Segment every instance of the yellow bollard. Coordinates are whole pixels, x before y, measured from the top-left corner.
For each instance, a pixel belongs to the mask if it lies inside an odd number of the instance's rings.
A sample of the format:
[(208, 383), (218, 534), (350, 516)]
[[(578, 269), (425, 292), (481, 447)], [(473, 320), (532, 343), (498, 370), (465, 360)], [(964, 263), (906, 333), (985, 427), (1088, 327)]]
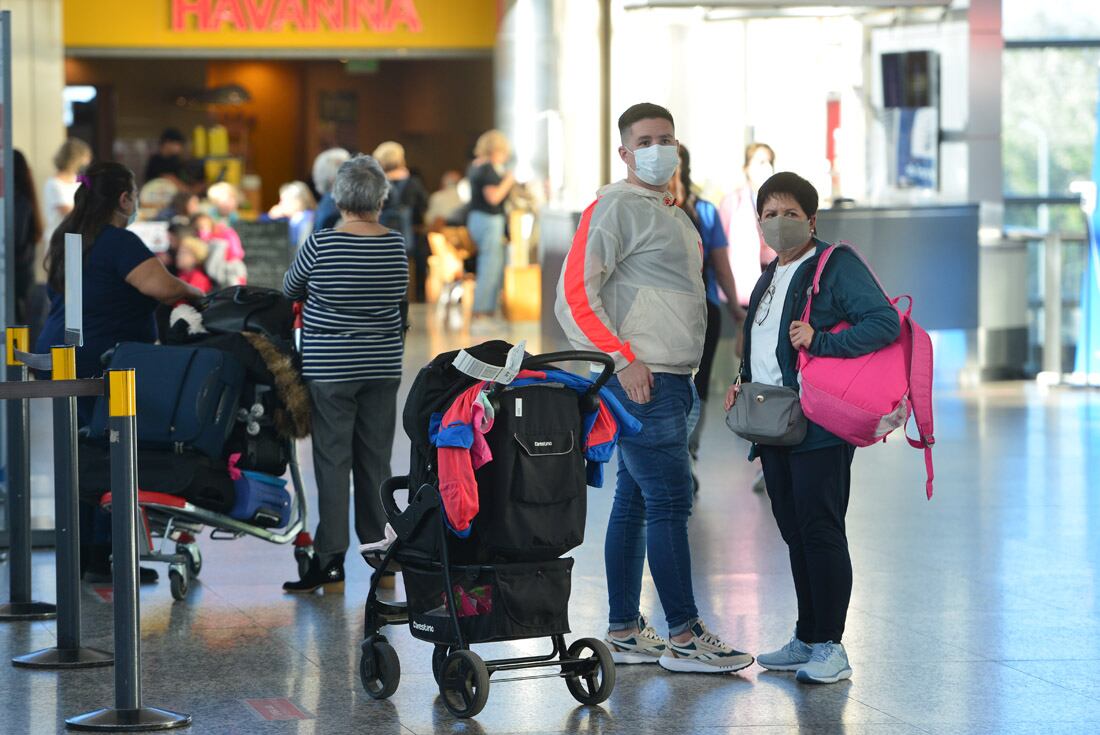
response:
[(125, 370), (112, 370), (108, 372), (109, 380), (108, 390), (109, 404), (109, 417), (130, 417), (136, 415), (136, 384), (135, 377), (136, 371), (132, 369)]
[(13, 367), (23, 365), (15, 356), (15, 351), (30, 352), (29, 337), (30, 335), (28, 326), (9, 326), (6, 331), (6, 353), (7, 365)]

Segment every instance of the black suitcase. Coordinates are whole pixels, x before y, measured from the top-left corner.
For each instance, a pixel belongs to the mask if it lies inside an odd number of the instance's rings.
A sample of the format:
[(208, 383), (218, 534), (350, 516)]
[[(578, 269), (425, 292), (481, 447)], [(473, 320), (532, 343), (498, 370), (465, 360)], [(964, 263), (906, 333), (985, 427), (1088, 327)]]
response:
[[(235, 485), (229, 476), (226, 463), (194, 452), (181, 453), (146, 449), (138, 449), (137, 483), (141, 491), (158, 492), (180, 497), (198, 506), (220, 513), (229, 513), (235, 502)], [(96, 505), (104, 494), (110, 491), (110, 474), (109, 451), (104, 442), (88, 441), (79, 445), (79, 488), (82, 501)]]
[[(227, 353), (215, 349), (122, 342), (114, 351), (109, 364), (110, 369), (132, 368), (136, 370), (136, 398), (138, 442), (144, 448), (176, 450), (193, 449), (212, 458), (222, 458), (225, 443), (234, 427), (244, 376), (244, 368)], [(106, 398), (99, 398), (90, 425), (91, 436), (98, 438), (106, 435), (108, 420)]]
[(278, 340), (287, 341), (291, 339), (294, 323), (293, 302), (280, 292), (273, 289), (251, 286), (234, 286), (214, 293), (206, 298), (201, 313), (204, 327), (213, 334), (248, 332), (257, 332)]

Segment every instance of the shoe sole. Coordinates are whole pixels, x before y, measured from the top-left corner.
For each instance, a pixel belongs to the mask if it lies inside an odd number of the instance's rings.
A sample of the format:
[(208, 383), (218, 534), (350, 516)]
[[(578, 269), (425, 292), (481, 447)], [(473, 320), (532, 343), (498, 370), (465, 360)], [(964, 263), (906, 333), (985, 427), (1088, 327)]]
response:
[(335, 583), (324, 583), (310, 588), (294, 589), (283, 588), (284, 593), (289, 594), (296, 594), (305, 595), (314, 594), (318, 589), (322, 589), (325, 594), (343, 594), (345, 591), (345, 582), (337, 582)]
[(680, 658), (669, 656), (662, 656), (659, 660), (660, 666), (669, 671), (680, 673), (733, 673), (744, 669), (752, 665), (755, 660), (752, 656), (747, 657), (747, 661), (743, 659), (736, 662), (731, 662), (724, 665), (717, 665), (700, 662), (694, 659)]
[(809, 660), (793, 664), (785, 665), (769, 664), (765, 663), (759, 659), (757, 659), (757, 663), (763, 668), (772, 671), (789, 672), (798, 671), (809, 662)]
[(834, 677), (821, 678), (813, 677), (800, 670), (796, 675), (796, 680), (803, 683), (816, 684), (833, 684), (851, 677), (853, 672), (851, 668), (846, 668), (840, 672)]
[[(656, 656), (643, 653), (631, 652), (621, 652), (612, 650), (611, 655), (614, 663), (624, 665), (651, 664), (655, 664), (659, 662), (660, 656)], [(612, 648), (609, 644), (607, 648)]]

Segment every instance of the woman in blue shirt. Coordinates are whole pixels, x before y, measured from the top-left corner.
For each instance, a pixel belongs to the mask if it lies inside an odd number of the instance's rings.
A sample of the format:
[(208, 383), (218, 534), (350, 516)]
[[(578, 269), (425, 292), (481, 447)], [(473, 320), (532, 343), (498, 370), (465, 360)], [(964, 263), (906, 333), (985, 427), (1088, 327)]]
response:
[[(95, 164), (80, 176), (73, 209), (52, 234), (45, 259), (51, 310), (36, 346), (36, 353), (47, 353), (52, 346), (64, 343), (65, 233), (81, 234), (83, 241), (83, 346), (76, 348), (77, 378), (93, 378), (104, 372), (99, 358), (120, 341), (154, 342), (157, 336), (153, 313), (159, 303), (172, 304), (182, 300), (198, 301), (204, 294), (172, 276), (136, 235), (125, 228), (135, 219), (138, 207), (137, 190), (133, 173), (121, 164), (109, 162)], [(94, 508), (82, 503), (82, 571), (90, 582), (110, 579), (110, 551), (109, 524), (101, 514), (96, 521)], [(95, 399), (78, 398), (78, 420), (85, 425), (90, 418)], [(141, 582), (154, 582), (157, 575), (153, 570), (141, 569)]]
[[(93, 165), (80, 177), (81, 185), (75, 194), (75, 207), (51, 236), (45, 260), (50, 300), (50, 312), (36, 347), (37, 353), (47, 353), (52, 346), (64, 343), (65, 279), (64, 241), (66, 232), (80, 234), (83, 239), (83, 346), (76, 349), (77, 373), (78, 378), (90, 378), (102, 374), (101, 355), (119, 342), (128, 341), (153, 343), (157, 337), (153, 315), (158, 303), (173, 304), (182, 300), (198, 301), (204, 294), (170, 274), (137, 235), (125, 229), (136, 217), (138, 202), (133, 172), (121, 164), (106, 162)], [(89, 415), (81, 410), (82, 419)]]
[[(696, 195), (692, 185), (690, 152), (682, 143), (679, 147), (680, 161), (678, 173), (669, 184), (678, 204), (690, 218), (699, 233), (703, 250), (704, 278), (707, 301), (707, 319), (702, 357), (694, 381), (699, 398), (705, 403), (709, 397), (711, 372), (721, 332), (721, 315), (722, 303), (719, 290), (726, 298), (725, 307), (736, 325), (745, 320), (745, 310), (741, 306), (727, 253), (728, 243), (718, 211), (714, 204)], [(697, 457), (706, 409), (702, 408), (697, 423), (689, 439), (689, 448), (693, 460)], [(693, 476), (697, 492), (698, 480)]]

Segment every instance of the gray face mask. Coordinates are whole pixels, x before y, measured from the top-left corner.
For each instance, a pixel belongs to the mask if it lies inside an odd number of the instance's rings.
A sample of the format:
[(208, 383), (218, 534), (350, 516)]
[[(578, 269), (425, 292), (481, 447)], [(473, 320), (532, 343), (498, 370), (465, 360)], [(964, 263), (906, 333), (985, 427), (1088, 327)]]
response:
[(778, 216), (762, 221), (761, 228), (764, 238), (769, 247), (778, 252), (793, 250), (805, 245), (810, 240), (810, 221)]

